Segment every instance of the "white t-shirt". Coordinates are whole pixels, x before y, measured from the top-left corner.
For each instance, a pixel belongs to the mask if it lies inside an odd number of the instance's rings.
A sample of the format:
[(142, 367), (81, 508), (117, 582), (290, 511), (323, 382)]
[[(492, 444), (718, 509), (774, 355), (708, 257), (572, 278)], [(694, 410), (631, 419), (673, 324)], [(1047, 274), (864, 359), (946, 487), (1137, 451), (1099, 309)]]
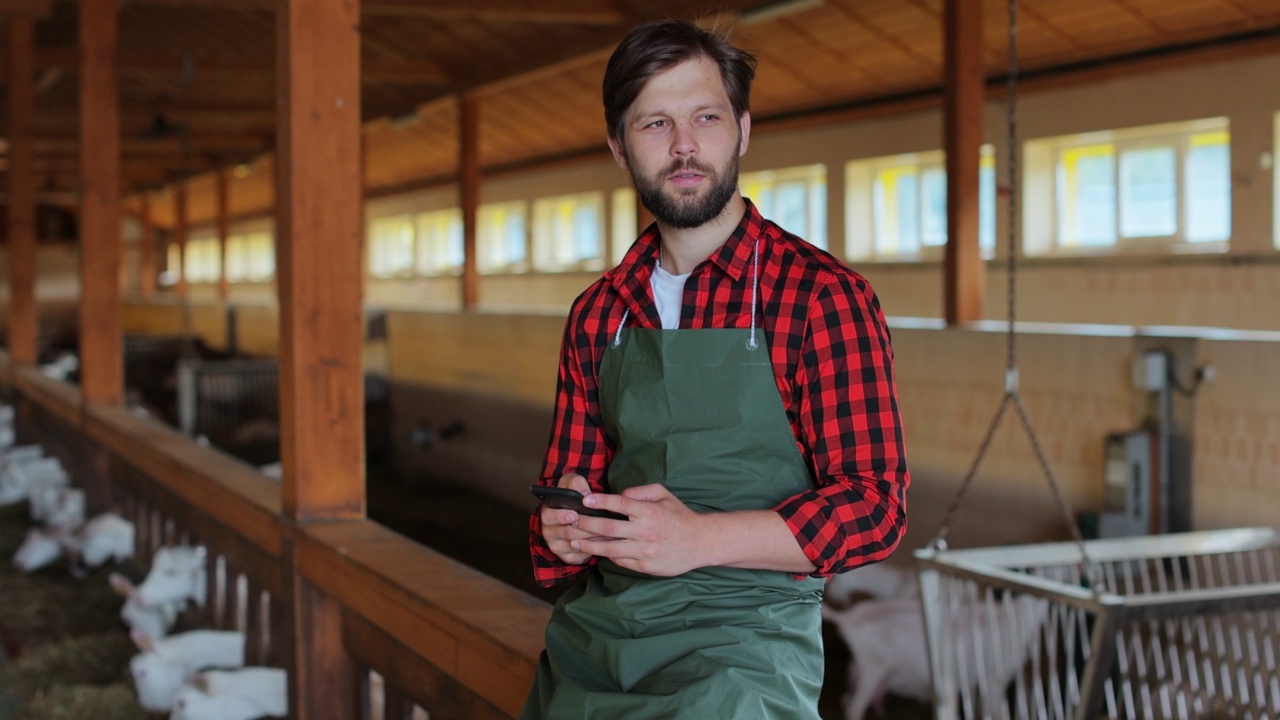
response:
[(663, 329), (677, 329), (679, 325), (681, 312), (684, 286), (691, 273), (672, 275), (660, 266), (655, 266), (650, 282), (651, 287)]

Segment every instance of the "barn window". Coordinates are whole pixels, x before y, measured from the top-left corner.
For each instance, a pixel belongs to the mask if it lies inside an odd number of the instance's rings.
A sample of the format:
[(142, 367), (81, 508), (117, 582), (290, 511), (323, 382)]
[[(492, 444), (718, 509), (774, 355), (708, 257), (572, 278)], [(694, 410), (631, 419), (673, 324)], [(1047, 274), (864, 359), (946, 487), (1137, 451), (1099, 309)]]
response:
[(369, 272), (373, 277), (382, 278), (401, 276), (412, 273), (414, 269), (415, 224), (412, 215), (398, 215), (375, 220), (370, 224), (368, 234)]
[(528, 270), (528, 241), (526, 227), (527, 204), (523, 201), (516, 201), (483, 205), (477, 209), (477, 229), (476, 238), (478, 271), (484, 273), (521, 272)]
[(633, 244), (642, 228), (638, 228), (638, 209), (635, 189), (628, 187), (614, 189), (611, 198), (611, 248), (610, 259), (614, 265), (619, 263)]
[(790, 232), (823, 249), (827, 249), (827, 192), (826, 165), (815, 164), (782, 169), (768, 170), (740, 174), (739, 183), (742, 194), (754, 202), (763, 216)]
[(248, 282), (269, 280), (274, 276), (275, 266), (275, 255), (272, 235), (268, 231), (233, 235), (227, 239), (226, 271), (228, 282)]
[(603, 192), (589, 192), (538, 199), (534, 202), (533, 223), (534, 267), (541, 271), (598, 270), (604, 267)]
[(194, 283), (219, 281), (221, 271), (221, 263), (219, 241), (215, 238), (205, 238), (187, 242), (185, 257), (185, 273), (187, 281)]
[(418, 273), (424, 275), (435, 275), (455, 273), (463, 266), (463, 224), (461, 210), (457, 208), (443, 210), (421, 213), (416, 216), (417, 243), (416, 252), (416, 268)]
[[(929, 151), (853, 161), (846, 166), (846, 253), (851, 259), (910, 260), (939, 258), (947, 241), (947, 183), (944, 152)], [(996, 239), (996, 188), (995, 151), (992, 145), (983, 145), (980, 150), (979, 171), (979, 244), (984, 258), (993, 256)]]
[(1226, 118), (1123, 129), (1028, 141), (1025, 218), (1028, 252), (1044, 254), (1058, 253), (1125, 252), (1170, 249), (1224, 250), (1231, 234), (1230, 137)]

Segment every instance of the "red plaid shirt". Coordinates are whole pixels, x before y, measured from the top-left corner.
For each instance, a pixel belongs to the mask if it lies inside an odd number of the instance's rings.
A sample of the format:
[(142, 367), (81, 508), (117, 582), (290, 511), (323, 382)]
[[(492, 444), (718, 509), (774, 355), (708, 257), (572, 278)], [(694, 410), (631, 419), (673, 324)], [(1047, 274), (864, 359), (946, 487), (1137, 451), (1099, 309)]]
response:
[[(906, 494), (909, 483), (888, 332), (877, 298), (866, 280), (831, 256), (767, 221), (749, 201), (742, 222), (723, 246), (693, 270), (684, 290), (680, 328), (749, 328), (753, 246), (759, 237), (759, 321), (770, 353), (781, 398), (800, 452), (815, 480), (815, 489), (792, 496), (776, 507), (821, 577), (888, 558), (906, 530)], [(649, 284), (658, 253), (658, 230), (653, 225), (641, 235), (620, 264), (588, 288), (573, 304), (567, 322), (559, 371), (554, 422), (540, 482), (551, 486), (570, 471), (584, 476), (595, 491), (608, 491), (606, 474), (615, 449), (604, 431), (596, 383), (606, 344), (629, 308), (628, 324), (644, 328), (661, 328)], [(548, 548), (542, 536), (539, 514), (535, 509), (530, 522), (530, 540), (535, 579), (542, 588), (567, 580), (591, 566), (563, 564)]]

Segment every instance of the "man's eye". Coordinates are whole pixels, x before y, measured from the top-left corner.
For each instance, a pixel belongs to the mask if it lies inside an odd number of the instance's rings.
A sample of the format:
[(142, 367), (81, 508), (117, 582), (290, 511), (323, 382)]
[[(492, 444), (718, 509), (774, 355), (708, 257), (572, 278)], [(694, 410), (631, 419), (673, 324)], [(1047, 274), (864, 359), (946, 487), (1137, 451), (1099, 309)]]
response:
[(668, 124), (666, 120), (656, 120), (645, 126), (648, 127), (655, 128), (660, 127), (664, 127)]

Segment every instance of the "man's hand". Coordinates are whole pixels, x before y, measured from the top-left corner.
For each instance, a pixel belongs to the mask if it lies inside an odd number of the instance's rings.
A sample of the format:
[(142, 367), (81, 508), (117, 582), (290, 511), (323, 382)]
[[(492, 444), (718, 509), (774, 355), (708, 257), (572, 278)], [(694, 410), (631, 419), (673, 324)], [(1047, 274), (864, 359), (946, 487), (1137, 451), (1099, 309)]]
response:
[[(575, 510), (558, 509), (544, 506), (540, 510), (543, 536), (549, 548), (562, 562), (572, 565), (581, 565), (590, 558), (591, 553), (582, 551), (572, 546), (572, 543), (589, 539), (595, 539), (602, 542), (608, 542), (608, 538), (579, 528), (579, 523), (582, 518)], [(585, 478), (580, 475), (571, 473), (563, 476), (557, 481), (557, 486), (577, 490), (586, 497), (592, 497), (592, 491)]]
[(711, 563), (703, 562), (699, 555), (708, 549), (708, 544), (700, 535), (706, 526), (705, 517), (688, 508), (665, 487), (657, 483), (625, 489), (620, 495), (593, 494), (584, 498), (584, 505), (621, 513), (630, 517), (627, 521), (584, 516), (578, 518), (577, 527), (583, 537), (570, 539), (571, 550), (610, 559), (621, 567), (656, 576), (674, 576)]
[(584, 497), (584, 505), (628, 515), (628, 521), (585, 516), (577, 517), (576, 528), (581, 537), (569, 538), (570, 551), (607, 558), (624, 568), (656, 576), (671, 577), (702, 567), (721, 566), (778, 571), (806, 575), (817, 569), (803, 552), (784, 520), (773, 510), (756, 510), (699, 513), (691, 510), (660, 483), (629, 488), (618, 495), (599, 493)]

